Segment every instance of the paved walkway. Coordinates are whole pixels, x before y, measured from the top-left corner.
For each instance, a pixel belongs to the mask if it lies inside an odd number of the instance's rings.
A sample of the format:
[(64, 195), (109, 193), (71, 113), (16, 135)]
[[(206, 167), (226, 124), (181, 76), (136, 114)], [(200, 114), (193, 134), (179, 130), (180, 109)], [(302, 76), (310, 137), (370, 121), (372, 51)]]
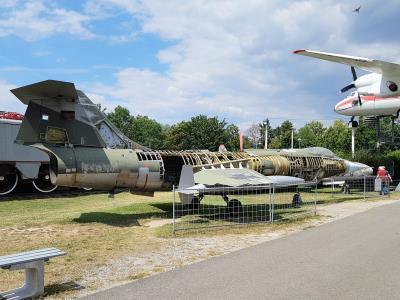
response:
[(363, 213), (282, 238), (181, 268), (90, 295), (85, 299), (256, 299), (400, 299), (400, 202), (373, 209)]

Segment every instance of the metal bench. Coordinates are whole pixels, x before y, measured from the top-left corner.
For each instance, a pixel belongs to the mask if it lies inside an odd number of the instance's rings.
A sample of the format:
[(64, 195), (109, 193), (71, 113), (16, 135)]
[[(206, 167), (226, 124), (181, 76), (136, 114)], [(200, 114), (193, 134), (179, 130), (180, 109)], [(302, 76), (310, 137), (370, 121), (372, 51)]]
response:
[(23, 286), (19, 288), (5, 292), (0, 292), (0, 299), (21, 299), (38, 296), (44, 294), (44, 262), (48, 261), (50, 258), (60, 256), (66, 255), (66, 253), (56, 248), (46, 248), (37, 250), (4, 256), (0, 256), (0, 266), (2, 269), (17, 270), (25, 269), (25, 281)]

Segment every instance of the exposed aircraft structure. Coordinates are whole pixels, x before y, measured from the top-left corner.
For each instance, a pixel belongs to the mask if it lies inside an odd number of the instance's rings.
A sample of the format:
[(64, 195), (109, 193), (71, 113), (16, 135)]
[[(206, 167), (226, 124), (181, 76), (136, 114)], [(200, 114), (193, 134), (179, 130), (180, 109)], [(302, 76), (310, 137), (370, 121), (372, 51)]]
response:
[[(60, 186), (79, 187), (90, 187), (111, 191), (118, 187), (130, 188), (133, 192), (152, 191), (171, 187), (182, 179), (181, 172), (183, 166), (191, 166), (195, 174), (199, 179), (204, 172), (208, 172), (207, 183), (222, 184), (225, 179), (233, 176), (230, 171), (224, 169), (236, 169), (234, 177), (239, 178), (241, 185), (262, 184), (268, 181), (268, 176), (292, 176), (279, 178), (281, 183), (298, 182), (299, 178), (310, 180), (341, 174), (347, 171), (351, 163), (337, 157), (307, 150), (296, 152), (285, 151), (243, 152), (175, 151), (151, 151), (144, 149), (129, 149), (122, 134), (110, 129), (112, 125), (83, 92), (76, 90), (74, 84), (60, 81), (48, 80), (12, 90), (12, 93), (28, 106), (22, 125), (16, 139), (17, 143), (30, 145), (47, 153), (50, 158), (50, 175), (52, 183)], [(218, 177), (211, 174), (214, 169), (219, 169)], [(370, 168), (364, 165), (358, 169)]]

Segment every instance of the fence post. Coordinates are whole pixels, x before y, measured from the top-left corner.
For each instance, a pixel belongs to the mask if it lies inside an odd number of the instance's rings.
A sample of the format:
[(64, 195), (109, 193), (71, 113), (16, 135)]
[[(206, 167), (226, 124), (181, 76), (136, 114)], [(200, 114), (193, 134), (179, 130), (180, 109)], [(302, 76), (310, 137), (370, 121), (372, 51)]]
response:
[(314, 214), (316, 217), (317, 213), (317, 186), (318, 184), (316, 180), (315, 184), (314, 199)]
[(334, 179), (335, 178), (331, 177), (331, 196), (333, 199), (335, 191), (334, 183)]
[(273, 192), (272, 195), (272, 200), (271, 215), (272, 217), (271, 222), (273, 225), (274, 221), (274, 206), (275, 190), (275, 183), (272, 183)]
[(366, 175), (364, 175), (364, 201), (366, 198)]
[(176, 206), (175, 197), (175, 185), (173, 185), (173, 234), (175, 234), (175, 229), (176, 231), (175, 224), (175, 204)]
[(271, 189), (272, 187), (270, 183), (269, 185), (269, 220), (271, 224), (272, 222), (272, 196)]

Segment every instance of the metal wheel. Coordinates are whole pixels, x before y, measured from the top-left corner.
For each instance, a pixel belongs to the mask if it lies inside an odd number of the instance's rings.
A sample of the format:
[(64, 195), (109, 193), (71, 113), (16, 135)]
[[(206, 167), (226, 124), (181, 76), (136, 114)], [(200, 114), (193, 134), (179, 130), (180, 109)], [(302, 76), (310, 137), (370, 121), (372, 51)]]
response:
[(55, 190), (59, 186), (51, 184), (49, 165), (42, 165), (39, 169), (38, 178), (33, 180), (32, 181), (33, 186), (40, 192), (45, 193), (49, 193)]
[(8, 167), (8, 166), (4, 168), (0, 168), (0, 195), (6, 195), (10, 193), (14, 190), (18, 183), (19, 178), (18, 174), (14, 168), (12, 167)]

